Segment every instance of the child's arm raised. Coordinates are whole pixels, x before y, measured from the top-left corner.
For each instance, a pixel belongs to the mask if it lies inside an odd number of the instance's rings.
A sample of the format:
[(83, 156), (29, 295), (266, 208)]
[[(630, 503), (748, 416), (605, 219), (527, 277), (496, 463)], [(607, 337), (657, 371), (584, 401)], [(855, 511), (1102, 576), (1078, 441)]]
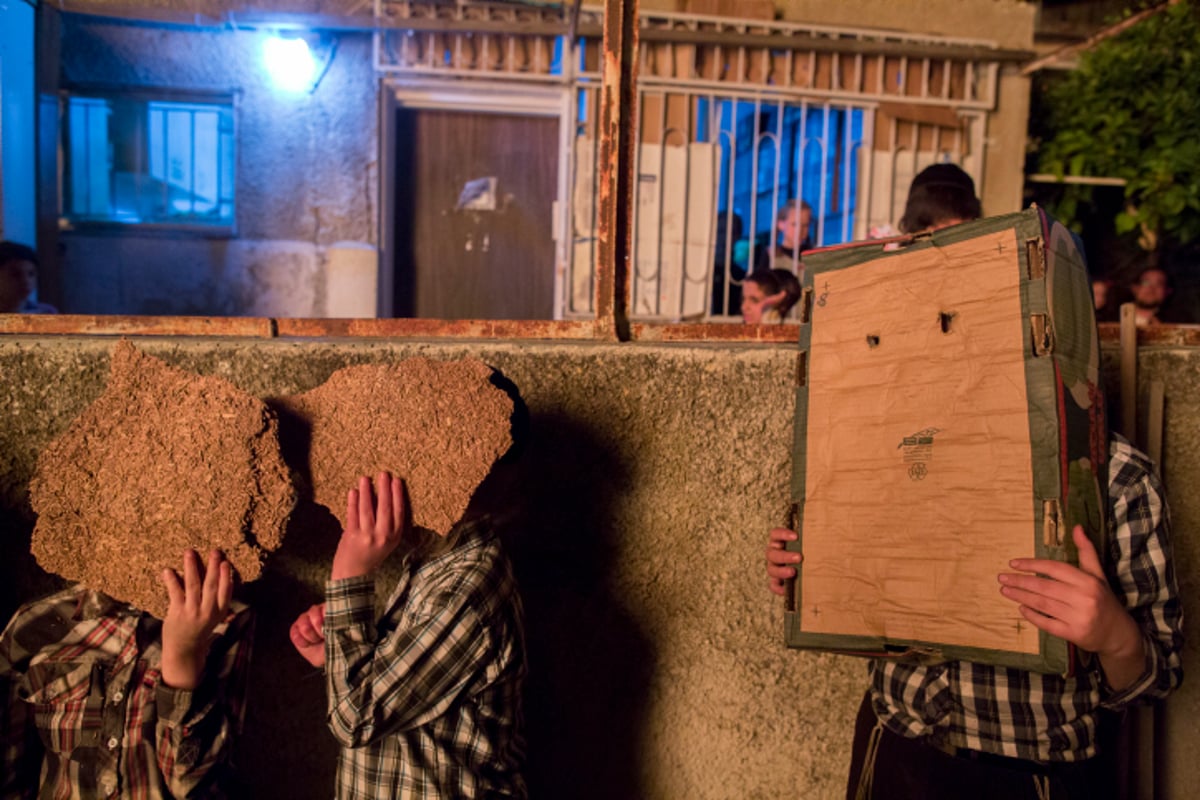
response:
[(206, 569), (201, 567), (198, 555), (190, 549), (184, 553), (183, 581), (173, 570), (165, 570), (162, 577), (170, 598), (168, 611), (162, 627), (162, 678), (156, 689), (156, 757), (167, 786), (175, 797), (191, 797), (217, 782), (228, 767), (228, 756), (241, 726), (253, 625), (249, 609), (232, 602), (233, 578), (231, 566), (216, 549), (210, 553)]
[(400, 542), (406, 527), (402, 479), (393, 477), (386, 472), (380, 472), (376, 479), (374, 504), (369, 479), (365, 476), (360, 477), (358, 487), (348, 492), (346, 525), (334, 556), (331, 575), (333, 581), (370, 575), (393, 552)]
[[(371, 484), (367, 476), (360, 476), (357, 487), (348, 492), (346, 524), (333, 561), (331, 582), (360, 578), (362, 584), (372, 586), (371, 575), (402, 540), (405, 528), (405, 508), (402, 479), (393, 477), (386, 472), (380, 472), (376, 480), (374, 503)], [(312, 606), (299, 616), (289, 630), (291, 642), (301, 656), (314, 667), (323, 667), (325, 662), (324, 612), (325, 603)]]
[(182, 583), (173, 569), (165, 569), (162, 576), (169, 598), (168, 612), (162, 627), (162, 679), (168, 686), (179, 689), (194, 689), (200, 682), (211, 643), (214, 629), (228, 617), (233, 590), (232, 567), (219, 550), (213, 550), (209, 555), (207, 569), (202, 569), (196, 551), (189, 549), (184, 552), (184, 578)]
[[(487, 659), (492, 638), (477, 596), (486, 596), (489, 584), (500, 580), (487, 559), (459, 560), (451, 578), (435, 586), (409, 587), (423, 599), (407, 596), (402, 607), (391, 610), (382, 636), (375, 620), (375, 596), (373, 572), (401, 540), (406, 528), (401, 481), (382, 473), (376, 483), (376, 499), (372, 508), (370, 484), (364, 476), (349, 496), (346, 529), (339, 544), (326, 594), (323, 623), (330, 728), (343, 747), (361, 747), (393, 732), (418, 725), (443, 712), (479, 673), (479, 665)], [(311, 635), (300, 637), (305, 645), (316, 640), (314, 626)]]

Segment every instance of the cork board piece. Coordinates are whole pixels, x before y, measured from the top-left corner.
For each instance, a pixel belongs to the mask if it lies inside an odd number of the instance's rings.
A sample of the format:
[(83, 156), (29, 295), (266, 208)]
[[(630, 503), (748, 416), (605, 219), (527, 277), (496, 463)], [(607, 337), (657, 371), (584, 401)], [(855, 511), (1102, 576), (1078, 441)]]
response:
[(491, 383), (492, 369), (478, 360), (443, 361), (415, 358), (396, 363), (352, 366), (336, 370), (324, 384), (312, 390), (276, 401), (292, 421), (308, 428), (308, 464), (314, 501), (330, 510), (344, 524), (347, 493), (362, 475), (374, 476), (382, 469), (404, 479), (413, 523), (444, 536), (462, 517), (473, 492), (512, 443), (511, 422), (514, 406), (508, 394)]
[(1020, 617), (1017, 605), (1000, 596), (996, 577), (1014, 557), (1035, 557), (1035, 522), (1018, 257), (1014, 231), (1008, 230), (937, 248), (930, 248), (815, 275), (812, 335), (809, 355), (806, 484), (803, 515), (802, 630), (946, 644), (1038, 654), (1039, 632)]
[(296, 494), (280, 453), (276, 419), (265, 404), (221, 378), (197, 375), (171, 366), (122, 340), (113, 350), (109, 380), (101, 396), (41, 452), (30, 488), (31, 505), (38, 516), (32, 539), (31, 552), (43, 568), (162, 617), (167, 609), (167, 594), (159, 579), (164, 566), (181, 570), (183, 551), (190, 546), (204, 557), (212, 547), (221, 549), (244, 582), (260, 577), (264, 555), (279, 548)]

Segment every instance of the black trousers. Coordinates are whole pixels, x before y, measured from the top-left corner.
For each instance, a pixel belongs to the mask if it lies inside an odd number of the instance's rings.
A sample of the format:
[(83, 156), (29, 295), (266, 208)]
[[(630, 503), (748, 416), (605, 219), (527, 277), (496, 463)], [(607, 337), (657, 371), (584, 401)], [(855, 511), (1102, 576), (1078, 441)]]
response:
[[(879, 800), (1040, 800), (1039, 787), (1053, 800), (1114, 800), (1117, 790), (1111, 779), (1112, 770), (1104, 768), (1097, 757), (1084, 762), (1047, 764), (960, 749), (956, 754), (947, 753), (921, 739), (912, 739), (895, 734), (884, 728), (880, 737), (874, 759), (871, 799)], [(856, 723), (851, 767), (847, 787), (846, 800), (855, 800), (871, 735), (878, 720), (871, 707), (868, 693), (860, 707)]]

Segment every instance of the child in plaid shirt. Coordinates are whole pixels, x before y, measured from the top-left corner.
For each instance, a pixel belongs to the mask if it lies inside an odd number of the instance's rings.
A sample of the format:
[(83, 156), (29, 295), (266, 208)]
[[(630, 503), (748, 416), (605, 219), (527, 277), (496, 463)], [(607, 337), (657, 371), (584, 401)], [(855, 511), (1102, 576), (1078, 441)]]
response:
[(427, 550), (418, 548), (406, 555), (402, 577), (389, 595), (382, 618), (376, 619), (374, 572), (407, 535), (402, 481), (381, 471), (373, 487), (366, 476), (348, 494), (346, 525), (334, 556), (324, 602), (301, 614), (289, 632), (297, 651), (314, 666), (325, 668), (329, 727), (342, 747), (338, 763), (337, 797), (342, 799), (524, 797), (527, 792), (520, 772), (525, 752), (520, 723), (520, 690), (525, 671), (521, 606), (510, 567), (494, 534), (480, 525), (461, 524)]
[[(1072, 531), (1080, 566), (1050, 560), (1016, 559), (997, 577), (1002, 594), (1019, 605), (1021, 615), (1035, 626), (1097, 656), (1072, 678), (962, 661), (925, 664), (871, 660), (871, 684), (858, 715), (847, 798), (1072, 797), (1107, 798), (1116, 792), (1096, 748), (1099, 710), (1122, 709), (1135, 702), (1166, 697), (1182, 680), (1182, 614), (1172, 557), (1169, 516), (1164, 493), (1148, 458), (1119, 436), (1112, 437), (1108, 468), (1109, 548), (1099, 553), (1079, 525)], [(793, 531), (778, 527), (768, 533), (767, 571), (770, 590), (781, 595), (803, 557), (783, 547), (797, 538)]]
[(192, 798), (225, 796), (221, 778), (227, 774), (234, 737), (240, 731), (252, 629), (250, 610), (232, 599), (233, 568), (219, 551), (210, 552), (206, 568), (193, 550), (184, 552), (183, 577), (168, 568), (161, 577), (170, 599), (163, 621), (99, 592), (76, 586), (20, 608), (0, 637), (0, 798)]
[[(891, 798), (950, 799), (1084, 797), (1095, 800), (1114, 796), (1116, 788), (1096, 753), (1100, 709), (1120, 710), (1136, 702), (1165, 698), (1182, 680), (1182, 612), (1172, 557), (1169, 514), (1165, 494), (1148, 457), (1119, 436), (1111, 437), (1108, 464), (1108, 548), (1099, 553), (1079, 525), (1071, 532), (1080, 557), (1078, 566), (1045, 559), (1014, 559), (997, 578), (1001, 594), (1018, 605), (1022, 617), (1040, 629), (1096, 656), (1074, 676), (1046, 675), (964, 661), (925, 664), (880, 660), (869, 661), (871, 684), (858, 713), (847, 793), (848, 799)], [(909, 233), (937, 229), (980, 217), (981, 209), (971, 177), (954, 164), (934, 164), (914, 177), (900, 229)], [(769, 589), (781, 596), (803, 558), (784, 547), (798, 535), (782, 527), (769, 531), (766, 555)]]

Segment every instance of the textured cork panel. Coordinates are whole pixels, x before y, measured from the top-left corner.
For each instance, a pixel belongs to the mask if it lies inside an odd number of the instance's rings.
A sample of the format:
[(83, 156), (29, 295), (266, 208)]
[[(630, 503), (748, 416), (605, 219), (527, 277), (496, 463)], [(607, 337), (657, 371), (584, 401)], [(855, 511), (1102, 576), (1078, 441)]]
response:
[(30, 549), (42, 568), (94, 588), (161, 617), (167, 610), (167, 594), (159, 579), (164, 566), (181, 570), (183, 550), (190, 547), (205, 555), (212, 547), (223, 550), (244, 582), (260, 577), (263, 556), (279, 547), (296, 494), (280, 453), (276, 419), (263, 403), (220, 378), (201, 376), (173, 367), (122, 340), (113, 351), (109, 380), (103, 393), (67, 429), (41, 452), (30, 488), (30, 502), (38, 516)]
[(511, 446), (512, 399), (491, 383), (492, 369), (477, 360), (444, 361), (416, 358), (393, 364), (351, 366), (335, 371), (324, 384), (310, 391), (278, 400), (281, 407), (309, 430), (308, 460), (314, 500), (344, 522), (347, 493), (361, 475), (373, 476), (383, 469), (404, 479), (414, 524), (444, 535), (463, 515), (472, 495), (496, 461)]

